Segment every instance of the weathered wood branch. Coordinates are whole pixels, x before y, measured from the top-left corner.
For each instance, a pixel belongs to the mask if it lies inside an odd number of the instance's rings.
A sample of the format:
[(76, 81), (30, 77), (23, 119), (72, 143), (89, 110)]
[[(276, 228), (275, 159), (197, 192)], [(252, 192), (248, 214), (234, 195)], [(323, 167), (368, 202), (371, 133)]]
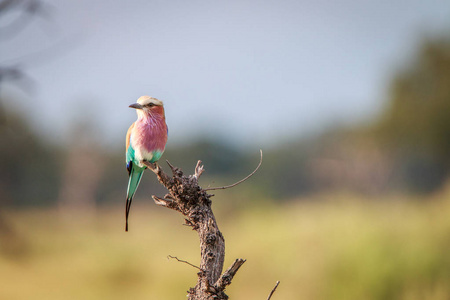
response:
[(231, 284), (231, 282), (234, 276), (246, 260), (244, 259), (236, 259), (234, 263), (224, 272), (214, 286), (215, 292), (219, 293), (224, 291), (227, 285)]
[(245, 261), (244, 259), (236, 259), (232, 266), (222, 274), (225, 254), (225, 241), (223, 236), (219, 229), (214, 215), (211, 206), (210, 194), (199, 186), (198, 180), (204, 170), (199, 160), (195, 168), (194, 175), (185, 176), (181, 169), (175, 167), (167, 162), (172, 172), (172, 177), (166, 174), (157, 164), (145, 163), (147, 167), (155, 173), (159, 181), (169, 192), (163, 197), (151, 196), (157, 205), (172, 209), (181, 213), (185, 216), (185, 223), (198, 233), (200, 241), (201, 258), (196, 286), (188, 291), (188, 299), (192, 300), (221, 299), (229, 299), (224, 290), (231, 282), (236, 273)]

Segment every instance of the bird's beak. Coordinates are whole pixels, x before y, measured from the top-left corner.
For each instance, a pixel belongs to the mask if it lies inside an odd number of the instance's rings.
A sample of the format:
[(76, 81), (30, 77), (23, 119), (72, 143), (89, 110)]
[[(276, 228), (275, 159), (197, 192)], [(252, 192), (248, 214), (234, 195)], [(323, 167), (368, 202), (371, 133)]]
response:
[(138, 103), (134, 103), (128, 106), (131, 108), (137, 109), (141, 109), (144, 107)]

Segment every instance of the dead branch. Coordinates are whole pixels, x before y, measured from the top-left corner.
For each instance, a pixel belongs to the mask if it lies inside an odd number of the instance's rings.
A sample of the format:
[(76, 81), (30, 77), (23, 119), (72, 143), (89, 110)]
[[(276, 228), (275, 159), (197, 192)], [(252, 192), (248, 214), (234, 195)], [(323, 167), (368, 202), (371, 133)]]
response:
[(258, 165), (254, 171), (244, 178), (237, 182), (233, 184), (226, 186), (218, 187), (206, 188), (203, 190), (207, 191), (212, 190), (227, 189), (236, 186), (241, 183), (245, 181), (255, 174), (261, 165), (263, 156), (262, 150), (260, 150), (260, 161)]
[(214, 285), (220, 278), (222, 271), (225, 253), (225, 242), (222, 234), (219, 229), (214, 215), (211, 208), (211, 204), (210, 195), (198, 185), (198, 179), (204, 170), (200, 160), (196, 166), (194, 175), (185, 176), (181, 170), (167, 162), (172, 172), (172, 176), (167, 175), (159, 165), (146, 162), (145, 165), (156, 174), (159, 181), (169, 192), (163, 197), (151, 196), (157, 205), (169, 208), (179, 212), (184, 215), (186, 224), (199, 233), (201, 256), (197, 285), (189, 290), (188, 299), (194, 300), (219, 299), (228, 299), (222, 288), (215, 290)]
[(168, 258), (176, 259), (179, 262), (187, 264), (193, 267), (198, 269), (203, 272), (203, 270), (199, 269), (201, 268), (189, 262), (184, 260), (180, 260), (179, 258), (174, 256), (168, 255)]
[(270, 293), (267, 299), (268, 300), (270, 300), (272, 296), (276, 290), (280, 282), (281, 281), (277, 281), (275, 286)]
[(193, 300), (229, 299), (224, 290), (230, 283), (239, 269), (245, 261), (245, 259), (236, 259), (232, 265), (222, 274), (225, 254), (225, 243), (224, 238), (218, 227), (215, 217), (211, 208), (211, 195), (206, 192), (209, 190), (230, 188), (243, 182), (253, 175), (260, 168), (262, 161), (262, 151), (260, 151), (261, 155), (260, 161), (256, 169), (248, 176), (232, 185), (224, 187), (203, 189), (199, 186), (198, 181), (204, 170), (200, 160), (197, 163), (193, 175), (185, 176), (181, 169), (173, 166), (167, 160), (167, 163), (171, 170), (172, 176), (167, 175), (159, 165), (147, 162), (143, 162), (151, 171), (155, 173), (160, 183), (166, 188), (168, 192), (164, 197), (152, 196), (156, 204), (179, 212), (184, 216), (186, 225), (197, 231), (200, 241), (200, 249), (201, 255), (200, 266), (198, 267), (188, 262), (169, 255), (168, 257), (190, 265), (200, 270), (197, 274), (198, 278), (196, 286), (188, 291), (188, 299)]

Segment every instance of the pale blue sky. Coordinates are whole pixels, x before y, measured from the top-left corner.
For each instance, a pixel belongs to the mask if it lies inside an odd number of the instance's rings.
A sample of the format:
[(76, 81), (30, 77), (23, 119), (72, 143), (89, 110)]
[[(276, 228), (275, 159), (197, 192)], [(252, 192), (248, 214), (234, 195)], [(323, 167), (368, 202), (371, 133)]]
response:
[[(356, 0), (334, 1), (254, 1), (120, 1), (60, 0), (51, 2), (51, 20), (37, 19), (18, 37), (0, 40), (0, 61), (3, 65), (21, 62), (30, 77), (35, 80), (36, 88), (32, 93), (24, 93), (11, 84), (4, 85), (0, 92), (17, 96), (22, 101), (10, 105), (17, 109), (26, 110), (32, 124), (49, 136), (64, 137), (70, 124), (82, 115), (95, 118), (96, 131), (111, 145), (122, 143), (127, 127), (135, 118), (135, 112), (127, 107), (140, 96), (146, 94), (164, 100), (171, 141), (203, 134), (235, 139), (239, 143), (251, 143), (263, 147), (296, 134), (307, 133), (333, 124), (360, 121), (374, 115), (383, 105), (388, 82), (396, 68), (405, 65), (423, 36), (450, 31), (450, 3), (446, 0), (416, 1), (366, 1)], [(42, 51), (51, 55), (27, 57), (29, 53)]]

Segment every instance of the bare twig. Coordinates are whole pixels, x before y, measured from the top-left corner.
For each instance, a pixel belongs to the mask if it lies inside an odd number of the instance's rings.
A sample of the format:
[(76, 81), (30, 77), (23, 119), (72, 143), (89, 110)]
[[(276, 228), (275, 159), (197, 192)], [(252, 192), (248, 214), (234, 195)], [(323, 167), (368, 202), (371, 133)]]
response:
[(232, 279), (239, 269), (246, 261), (245, 259), (236, 259), (232, 265), (224, 272), (214, 286), (216, 290), (221, 291), (223, 291), (227, 285), (231, 284)]
[(175, 259), (179, 262), (181, 262), (189, 265), (193, 267), (198, 269), (203, 272), (203, 270), (199, 267), (189, 262), (184, 260), (180, 260), (179, 258), (174, 256), (169, 255), (166, 257), (170, 258)]
[(227, 189), (235, 186), (245, 181), (255, 174), (260, 167), (262, 163), (263, 154), (261, 149), (260, 151), (260, 161), (258, 165), (254, 171), (250, 174), (244, 178), (237, 182), (233, 184), (226, 186), (218, 187), (206, 188), (203, 190), (207, 191), (212, 190)]
[(276, 290), (280, 282), (281, 281), (277, 281), (275, 286), (270, 293), (267, 299), (268, 300), (270, 300), (272, 296)]

